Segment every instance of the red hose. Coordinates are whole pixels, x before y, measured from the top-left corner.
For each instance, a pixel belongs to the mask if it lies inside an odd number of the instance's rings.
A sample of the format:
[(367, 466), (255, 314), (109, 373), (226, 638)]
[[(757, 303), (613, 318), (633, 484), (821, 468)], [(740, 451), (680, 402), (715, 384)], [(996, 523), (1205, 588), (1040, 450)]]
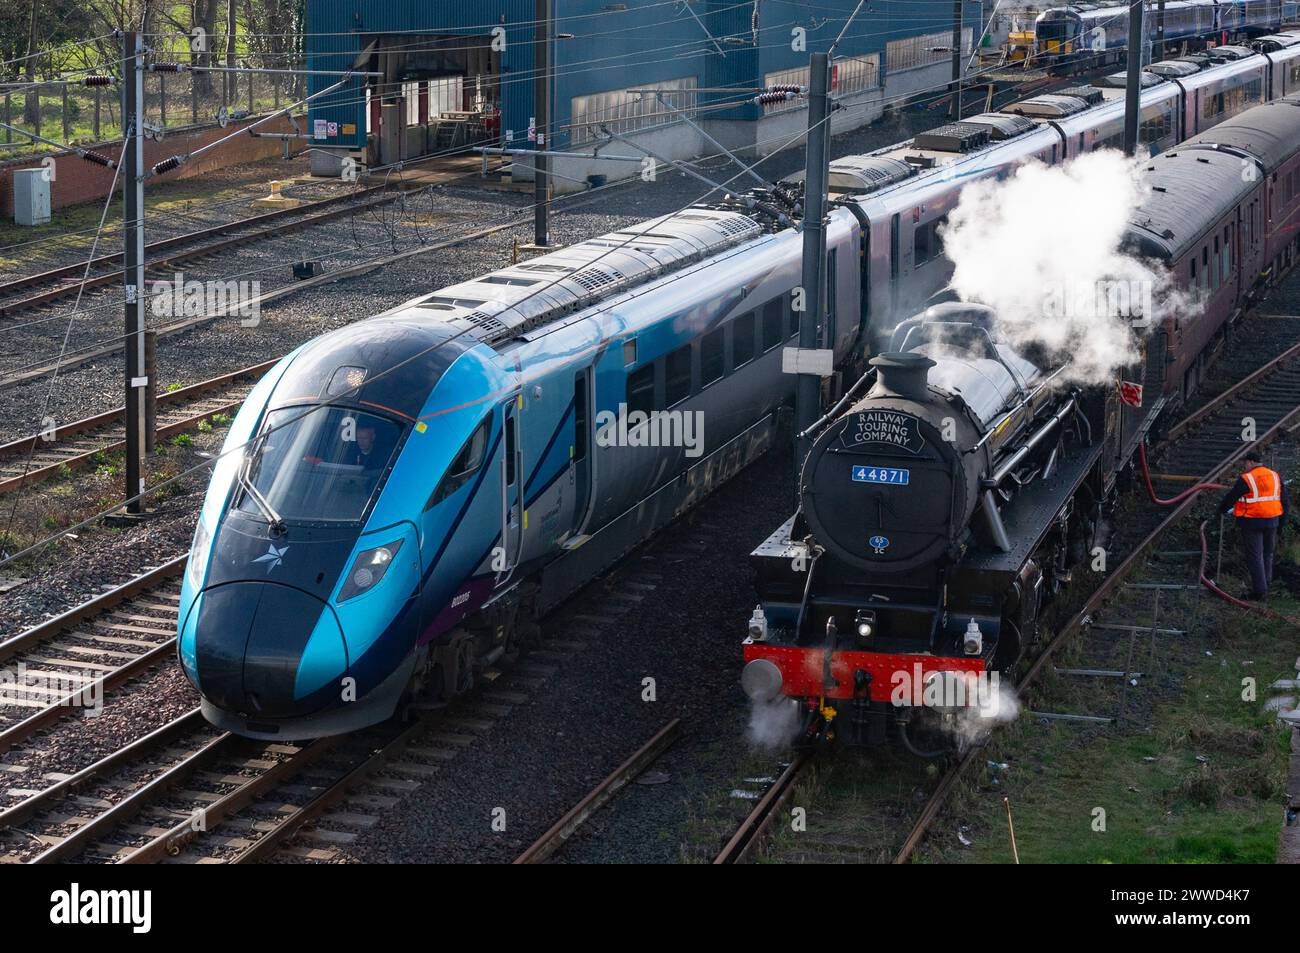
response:
[(1261, 605), (1253, 604), (1237, 598), (1225, 592), (1206, 576), (1206, 572), (1208, 560), (1208, 546), (1205, 527), (1209, 521), (1201, 522), (1199, 529), (1201, 545), (1201, 561), (1199, 569), (1199, 580), (1201, 584), (1217, 597), (1235, 606), (1278, 620), (1294, 625), (1300, 626), (1300, 620), (1282, 614)]
[(1152, 502), (1162, 506), (1176, 505), (1194, 494), (1207, 489), (1226, 490), (1227, 486), (1216, 484), (1205, 484), (1199, 483), (1171, 498), (1164, 499), (1157, 496), (1154, 489), (1148, 465), (1146, 445), (1144, 441), (1139, 444), (1139, 456), (1143, 477), (1147, 491)]
[[(1275, 619), (1299, 626), (1300, 621), (1271, 610), (1264, 606), (1253, 604), (1232, 596), (1220, 588), (1206, 574), (1208, 559), (1208, 544), (1206, 534), (1207, 519), (1200, 524), (1201, 560), (1198, 573), (1200, 583), (1217, 597), (1235, 606)], [(1224, 485), (1208, 483), (1199, 483), (1171, 498), (1163, 499), (1156, 495), (1149, 470), (1145, 440), (1139, 444), (1139, 458), (1143, 477), (1148, 494), (1153, 503), (1163, 506), (1174, 505), (1201, 491), (1210, 489), (1221, 490), (1228, 489)]]

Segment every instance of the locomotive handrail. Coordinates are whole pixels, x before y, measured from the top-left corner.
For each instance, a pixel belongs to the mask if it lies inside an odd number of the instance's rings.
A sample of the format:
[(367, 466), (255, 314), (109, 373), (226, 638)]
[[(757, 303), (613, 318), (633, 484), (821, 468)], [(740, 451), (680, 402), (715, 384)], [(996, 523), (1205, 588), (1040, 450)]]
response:
[(995, 426), (990, 427), (983, 437), (965, 452), (970, 453), (976, 452), (1016, 414), (1033, 399), (1070, 365), (1067, 362), (1047, 376), (1040, 384), (1002, 417)]
[(1072, 395), (1068, 401), (1007, 460), (996, 469), (990, 480), (993, 489), (999, 485), (1031, 451), (1073, 411), (1077, 403), (1077, 397)]

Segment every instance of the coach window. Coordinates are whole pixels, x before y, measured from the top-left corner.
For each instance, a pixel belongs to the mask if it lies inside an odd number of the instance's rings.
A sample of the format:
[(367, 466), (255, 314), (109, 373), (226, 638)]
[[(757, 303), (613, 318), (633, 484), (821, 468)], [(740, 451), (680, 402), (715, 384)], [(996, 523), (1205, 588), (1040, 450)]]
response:
[(1195, 257), (1193, 256), (1190, 261), (1190, 277), (1189, 286), (1194, 288), (1196, 286), (1197, 278), (1197, 263)]
[(691, 388), (691, 346), (687, 344), (669, 353), (665, 365), (665, 406), (670, 407), (690, 396)]
[(798, 336), (800, 328), (800, 313), (795, 311), (793, 307), (793, 299), (792, 295), (786, 295), (782, 297), (782, 307), (787, 319), (788, 332), (788, 336), (793, 338)]
[(783, 317), (781, 300), (777, 297), (762, 307), (762, 343), (764, 353), (780, 344), (783, 338)]
[(1221, 263), (1220, 240), (1217, 233), (1213, 240), (1213, 268), (1211, 276), (1211, 285), (1213, 289), (1217, 290), (1221, 282)]
[(637, 343), (635, 338), (623, 341), (623, 357), (625, 367), (636, 363), (637, 357)]
[(1231, 271), (1232, 252), (1231, 245), (1231, 226), (1225, 226), (1223, 238), (1223, 253), (1221, 261), (1221, 282), (1227, 282)]
[(720, 328), (702, 337), (701, 346), (701, 388), (705, 387), (723, 377), (725, 373), (725, 329)]
[(1209, 261), (1208, 245), (1203, 247), (1201, 259), (1202, 279), (1202, 287), (1208, 290), (1210, 286)]
[(733, 339), (733, 368), (739, 368), (753, 359), (755, 351), (755, 312), (750, 312), (734, 320)]
[(631, 373), (627, 380), (627, 386), (626, 401), (629, 412), (638, 410), (649, 413), (654, 408), (654, 373), (655, 369), (653, 364), (648, 364)]

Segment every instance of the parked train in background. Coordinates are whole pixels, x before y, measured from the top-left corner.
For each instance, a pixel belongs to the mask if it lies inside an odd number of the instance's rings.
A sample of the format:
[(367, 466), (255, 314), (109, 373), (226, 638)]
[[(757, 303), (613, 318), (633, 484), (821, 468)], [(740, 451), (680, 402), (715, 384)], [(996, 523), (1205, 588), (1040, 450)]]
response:
[[(940, 304), (898, 325), (870, 370), (817, 426), (801, 472), (799, 509), (751, 555), (762, 602), (750, 622), (742, 684), (756, 701), (795, 700), (804, 742), (884, 743), (894, 736), (915, 753), (932, 757), (952, 748), (974, 724), (971, 704), (994, 701), (979, 688), (990, 673), (1009, 674), (1036, 640), (1043, 608), (1092, 550), (1098, 527), (1116, 499), (1116, 483), (1151, 428), (1195, 388), (1205, 357), (1231, 322), (1295, 260), (1300, 209), (1300, 95), (1255, 107), (1151, 160), (1145, 171), (1149, 194), (1131, 216), (1124, 248), (1170, 272), (1175, 290), (1199, 302), (1195, 313), (1170, 314), (1146, 333), (1141, 362), (1104, 387), (1053, 386), (1066, 368), (1001, 341), (992, 309), (959, 303)], [(1144, 385), (1138, 407), (1121, 400), (1122, 381)]]
[[(782, 353), (798, 333), (791, 293), (801, 279), (802, 235), (792, 226), (793, 188), (783, 187), (684, 210), (417, 297), (392, 311), (321, 336), (286, 356), (257, 384), (233, 423), (201, 512), (182, 589), (177, 645), (183, 669), (200, 691), (205, 716), (221, 727), (256, 737), (290, 739), (349, 731), (385, 719), (407, 701), (441, 704), (518, 646), (538, 617), (773, 445), (795, 379), (782, 371)], [(966, 183), (1010, 172), (1030, 159), (1054, 164), (1113, 143), (1122, 129), (1122, 106), (1112, 88), (1079, 88), (932, 130), (898, 146), (832, 163), (826, 270), (831, 290), (819, 337), (836, 370), (823, 382), (827, 406), (888, 343), (898, 322), (922, 310), (951, 277), (937, 230)], [(1200, 63), (1187, 76), (1154, 79), (1142, 95), (1142, 142), (1155, 152), (1287, 89), (1298, 47)]]
[[(1159, 6), (1149, 4), (1143, 25), (1148, 44), (1164, 43), (1166, 52), (1180, 47), (1191, 52), (1200, 49), (1210, 42), (1226, 44), (1233, 40), (1248, 40), (1278, 31), (1284, 22), (1281, 0), (1171, 0)], [(1123, 61), (1128, 42), (1129, 3), (1102, 4), (1075, 4), (1042, 10), (1034, 22), (1034, 64), (1058, 68), (1079, 66), (1093, 68), (1106, 63)]]

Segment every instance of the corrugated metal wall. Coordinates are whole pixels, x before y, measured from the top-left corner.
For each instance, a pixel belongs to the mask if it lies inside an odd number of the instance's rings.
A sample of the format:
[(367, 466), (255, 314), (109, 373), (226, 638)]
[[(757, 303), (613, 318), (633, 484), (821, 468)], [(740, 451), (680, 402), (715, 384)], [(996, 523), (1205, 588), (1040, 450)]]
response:
[[(556, 148), (566, 145), (573, 98), (693, 76), (700, 87), (747, 88), (761, 86), (767, 73), (807, 65), (809, 52), (827, 49), (858, 0), (694, 0), (690, 5), (662, 0), (628, 0), (620, 4), (599, 0), (552, 0), (554, 77), (552, 109)], [(533, 109), (533, 56), (535, 0), (486, 0), (436, 4), (421, 0), (307, 0), (309, 66), (317, 68), (347, 68), (361, 49), (361, 38), (369, 34), (416, 32), (485, 36), (495, 26), (504, 27), (506, 47), (501, 53), (502, 129), (515, 131), (514, 144), (522, 146)], [(879, 52), (884, 72), (886, 43), (891, 39), (951, 30), (952, 0), (872, 0), (851, 26), (836, 52), (844, 57)], [(365, 125), (363, 94), (360, 83), (313, 104), (311, 119), (339, 123), (340, 134), (325, 144), (338, 146), (363, 144)], [(706, 113), (717, 118), (757, 119), (758, 108), (750, 104)], [(981, 3), (968, 0), (964, 20), (979, 41)], [(806, 51), (792, 48), (794, 28), (806, 29)], [(723, 93), (700, 96), (703, 107), (736, 98)], [(334, 81), (325, 77), (311, 77), (313, 93)], [(342, 135), (344, 124), (355, 124), (355, 136)]]

